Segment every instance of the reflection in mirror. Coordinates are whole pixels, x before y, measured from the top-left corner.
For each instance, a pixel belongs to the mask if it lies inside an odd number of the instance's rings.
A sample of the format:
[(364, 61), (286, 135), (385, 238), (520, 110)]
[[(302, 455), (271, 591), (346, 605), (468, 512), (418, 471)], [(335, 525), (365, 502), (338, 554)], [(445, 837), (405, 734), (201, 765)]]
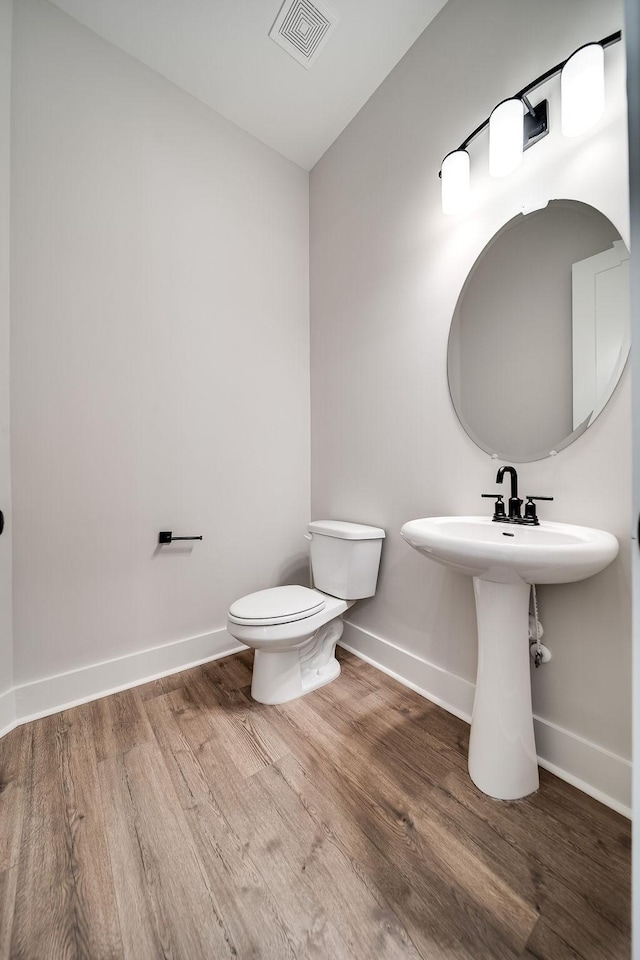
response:
[(477, 259), (462, 289), (452, 320), (448, 351), (449, 387), (456, 412), (467, 433), (482, 449), (503, 459), (520, 462), (541, 459), (569, 444), (588, 428), (607, 403), (622, 373), (629, 351), (629, 254), (615, 227), (602, 213), (578, 201), (556, 200), (543, 209), (514, 218), (495, 235)]

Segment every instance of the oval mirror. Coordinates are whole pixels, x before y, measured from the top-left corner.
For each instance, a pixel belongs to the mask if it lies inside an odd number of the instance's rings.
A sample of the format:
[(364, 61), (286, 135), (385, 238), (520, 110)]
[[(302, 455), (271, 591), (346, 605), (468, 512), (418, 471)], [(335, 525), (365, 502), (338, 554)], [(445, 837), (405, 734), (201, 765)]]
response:
[(485, 451), (507, 461), (524, 462), (543, 458), (563, 448), (582, 434), (601, 412), (619, 382), (630, 348), (629, 253), (616, 228), (602, 213), (582, 202), (554, 199), (545, 208), (510, 220), (489, 242), (476, 261), (462, 289), (453, 315), (448, 346), (448, 377), (451, 396), (458, 418), (471, 439)]

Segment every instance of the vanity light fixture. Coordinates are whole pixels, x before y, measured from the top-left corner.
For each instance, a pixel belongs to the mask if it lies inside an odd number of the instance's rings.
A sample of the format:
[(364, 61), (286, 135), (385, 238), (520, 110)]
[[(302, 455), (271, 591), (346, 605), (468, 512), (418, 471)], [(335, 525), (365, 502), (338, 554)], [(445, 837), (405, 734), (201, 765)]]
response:
[(594, 126), (604, 113), (605, 99), (604, 70), (604, 48), (599, 44), (588, 44), (575, 52), (566, 63), (561, 72), (561, 122), (563, 134), (568, 137), (578, 136)]
[(490, 115), (489, 124), (489, 171), (491, 176), (498, 178), (504, 177), (514, 171), (521, 162), (523, 153), (524, 133), (524, 105), (521, 99), (516, 98), (504, 100), (496, 106)]
[(445, 214), (456, 214), (464, 212), (467, 204), (470, 187), (470, 161), (468, 152), (464, 150), (456, 150), (447, 155), (442, 162), (442, 209)]
[(466, 208), (470, 187), (468, 146), (485, 128), (489, 126), (489, 171), (493, 177), (503, 177), (515, 170), (521, 161), (523, 152), (549, 133), (548, 104), (545, 100), (534, 106), (529, 99), (529, 94), (553, 76), (561, 73), (561, 93), (562, 131), (565, 136), (576, 136), (586, 131), (600, 119), (604, 110), (604, 49), (622, 39), (620, 30), (595, 43), (587, 44), (528, 84), (512, 97), (500, 102), (488, 117), (463, 141), (458, 149), (451, 152), (444, 158), (440, 173), (442, 184), (442, 208), (444, 214), (460, 214)]

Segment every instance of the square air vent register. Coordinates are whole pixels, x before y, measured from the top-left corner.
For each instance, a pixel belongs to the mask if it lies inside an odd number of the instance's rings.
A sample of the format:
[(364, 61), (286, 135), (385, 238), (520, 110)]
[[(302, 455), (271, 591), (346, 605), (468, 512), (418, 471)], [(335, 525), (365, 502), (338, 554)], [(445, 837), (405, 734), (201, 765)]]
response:
[(291, 56), (308, 70), (318, 57), (338, 22), (337, 16), (322, 3), (309, 0), (285, 0), (271, 29), (269, 36)]

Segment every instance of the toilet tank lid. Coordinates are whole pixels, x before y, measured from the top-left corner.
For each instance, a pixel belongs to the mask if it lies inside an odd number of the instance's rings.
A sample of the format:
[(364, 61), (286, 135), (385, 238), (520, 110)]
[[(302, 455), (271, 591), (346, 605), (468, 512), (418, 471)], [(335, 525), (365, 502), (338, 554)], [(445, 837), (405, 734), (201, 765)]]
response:
[(385, 538), (385, 532), (382, 528), (361, 524), (349, 522), (333, 520), (317, 520), (309, 523), (308, 527), (308, 531), (313, 534), (317, 534), (341, 539), (352, 540), (376, 540)]

